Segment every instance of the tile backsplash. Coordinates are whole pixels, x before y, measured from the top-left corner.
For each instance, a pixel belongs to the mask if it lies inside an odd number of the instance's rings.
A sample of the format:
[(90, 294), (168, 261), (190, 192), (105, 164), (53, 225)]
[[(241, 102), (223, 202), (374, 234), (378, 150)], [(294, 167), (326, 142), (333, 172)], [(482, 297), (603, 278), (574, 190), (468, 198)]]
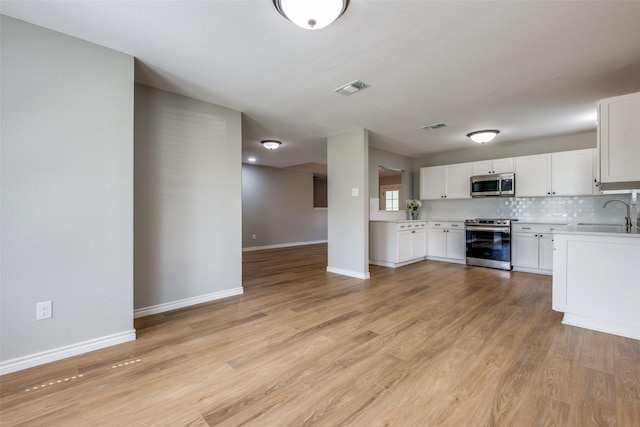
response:
[[(639, 224), (638, 202), (633, 199), (631, 194), (565, 197), (532, 197), (528, 198), (512, 197), (495, 197), (448, 200), (422, 200), (421, 219), (441, 219), (461, 220), (469, 218), (510, 218), (522, 221), (560, 222), (574, 224), (579, 222), (623, 224), (626, 213), (626, 209), (622, 203), (613, 203), (603, 209), (603, 204), (609, 200), (615, 199), (622, 200), (631, 205), (631, 217), (634, 225)], [(378, 198), (371, 198), (370, 203), (370, 220), (400, 220), (407, 219), (405, 211), (395, 212), (383, 212), (377, 210)]]
[[(632, 194), (617, 194), (614, 195), (567, 197), (504, 198), (504, 197), (455, 200), (435, 200), (423, 201), (421, 218), (455, 219), (472, 218), (516, 218), (522, 221), (565, 222), (569, 223), (588, 222), (615, 223), (623, 224), (626, 213), (626, 209), (622, 203), (613, 203), (603, 209), (603, 204), (609, 200), (618, 199), (632, 204)], [(632, 207), (631, 217), (634, 224), (637, 224), (638, 212), (638, 205), (636, 200)]]

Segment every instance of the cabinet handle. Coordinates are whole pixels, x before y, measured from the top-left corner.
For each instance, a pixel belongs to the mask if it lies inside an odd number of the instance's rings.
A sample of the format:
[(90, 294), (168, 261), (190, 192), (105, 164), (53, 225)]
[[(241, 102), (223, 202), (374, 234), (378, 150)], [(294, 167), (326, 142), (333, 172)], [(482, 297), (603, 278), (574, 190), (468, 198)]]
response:
[(454, 227), (458, 227), (458, 224), (453, 224), (450, 226)]
[(528, 227), (522, 227), (523, 230), (529, 230), (532, 228)]
[(414, 231), (416, 230), (412, 231), (412, 234), (416, 232)]
[(548, 192), (546, 193), (549, 195), (552, 193)]
[(555, 195), (556, 193), (557, 192), (553, 192), (551, 193)]

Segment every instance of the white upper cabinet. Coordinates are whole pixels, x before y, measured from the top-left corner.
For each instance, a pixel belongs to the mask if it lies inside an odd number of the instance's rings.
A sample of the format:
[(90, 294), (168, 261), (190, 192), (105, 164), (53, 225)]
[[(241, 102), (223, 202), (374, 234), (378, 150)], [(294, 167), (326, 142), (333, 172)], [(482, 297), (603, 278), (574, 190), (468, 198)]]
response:
[(420, 199), (425, 200), (442, 198), (444, 185), (444, 166), (436, 166), (432, 167), (425, 167), (420, 169)]
[(593, 193), (593, 184), (594, 182), (593, 169), (594, 158), (596, 154), (596, 149), (585, 149), (565, 152), (552, 153), (551, 157), (552, 173), (552, 194), (562, 196), (585, 195), (589, 195)]
[(594, 157), (596, 153), (595, 149), (586, 149), (562, 152), (519, 157), (515, 157), (516, 187), (517, 197), (564, 196), (589, 195), (593, 194), (593, 186), (594, 182), (593, 169)]
[(598, 133), (599, 167), (599, 180), (603, 190), (630, 189), (640, 188), (640, 92), (601, 100), (598, 106)]
[(470, 198), (470, 191), (471, 163), (464, 163), (442, 166), (420, 168), (420, 199), (426, 200), (433, 199), (451, 199)]
[(472, 175), (483, 175), (490, 174), (507, 173), (514, 172), (514, 158), (506, 158), (500, 159), (472, 162)]
[(551, 154), (536, 155), (517, 157), (515, 159), (515, 182), (516, 195), (519, 197), (530, 197), (551, 195)]
[(458, 199), (463, 198), (470, 198), (470, 187), (471, 167), (471, 163), (465, 163), (461, 164), (445, 165), (444, 172), (445, 189), (444, 194), (446, 198), (454, 198)]

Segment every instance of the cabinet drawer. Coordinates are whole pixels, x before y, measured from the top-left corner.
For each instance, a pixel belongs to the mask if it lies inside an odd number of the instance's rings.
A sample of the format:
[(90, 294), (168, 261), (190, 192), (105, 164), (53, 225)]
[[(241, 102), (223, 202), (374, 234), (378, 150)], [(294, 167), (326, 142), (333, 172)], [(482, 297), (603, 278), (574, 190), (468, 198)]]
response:
[(397, 223), (396, 228), (397, 231), (415, 230), (420, 229), (425, 229), (426, 227), (426, 222), (424, 221), (419, 221), (417, 222), (403, 222)]
[(551, 233), (555, 230), (559, 229), (565, 225), (561, 224), (545, 224), (525, 223), (520, 224), (512, 224), (512, 232), (517, 232), (540, 233)]
[(431, 222), (431, 220), (428, 224), (428, 228), (431, 229), (457, 229), (464, 230), (464, 222), (439, 221), (435, 221)]

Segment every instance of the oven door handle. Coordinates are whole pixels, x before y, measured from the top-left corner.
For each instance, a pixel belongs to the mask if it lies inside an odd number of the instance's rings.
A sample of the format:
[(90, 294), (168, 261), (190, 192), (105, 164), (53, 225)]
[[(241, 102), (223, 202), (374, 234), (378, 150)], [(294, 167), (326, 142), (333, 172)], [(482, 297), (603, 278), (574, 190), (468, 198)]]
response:
[(480, 231), (497, 232), (506, 234), (510, 234), (510, 229), (485, 227), (477, 227), (473, 226), (475, 227), (467, 227), (466, 230), (469, 231)]

